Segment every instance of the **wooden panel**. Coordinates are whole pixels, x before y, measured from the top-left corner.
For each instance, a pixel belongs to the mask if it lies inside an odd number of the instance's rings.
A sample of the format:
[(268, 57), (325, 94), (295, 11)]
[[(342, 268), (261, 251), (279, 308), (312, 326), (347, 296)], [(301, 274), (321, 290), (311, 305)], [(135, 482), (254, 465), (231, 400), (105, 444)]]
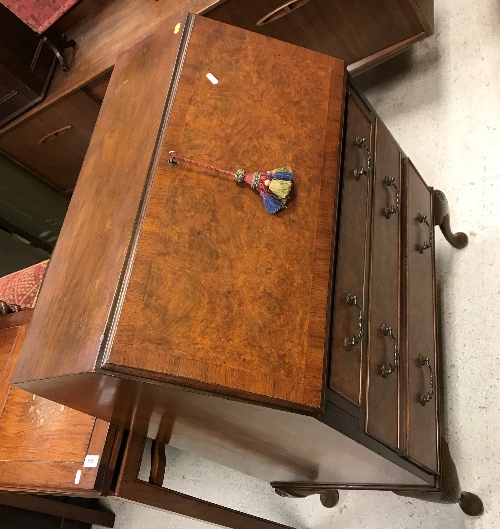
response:
[(355, 296), (363, 314), (363, 333), (366, 334), (365, 286), (367, 263), (367, 249), (369, 198), (372, 175), (362, 174), (357, 181), (354, 173), (362, 168), (368, 173), (368, 154), (365, 148), (356, 146), (356, 138), (365, 138), (367, 147), (371, 150), (372, 126), (365, 104), (351, 92), (347, 104), (347, 120), (344, 156), (344, 167), (342, 184), (334, 300), (332, 352), (330, 379), (330, 387), (354, 404), (359, 405), (361, 401), (361, 380), (362, 358), (365, 345), (364, 338), (350, 350), (346, 350), (345, 341), (347, 337), (359, 337), (359, 309), (355, 306), (348, 306), (347, 295)]
[[(173, 31), (157, 33), (139, 44), (137, 48), (124, 54), (119, 64), (115, 67), (103, 105), (71, 203), (37, 303), (37, 310), (31, 323), (24, 347), (25, 351), (17, 365), (14, 379), (21, 380), (56, 376), (60, 373), (78, 373), (93, 369), (125, 258), (158, 134), (182, 31), (173, 33), (177, 18), (165, 25)], [(71, 292), (71, 308), (61, 309), (67, 299)]]
[[(130, 281), (112, 350), (105, 367), (119, 371), (119, 366), (148, 371), (145, 378), (164, 373), (177, 383), (224, 392), (225, 388), (305, 406), (321, 407), (322, 397), (325, 337), (335, 208), (345, 74), (343, 62), (198, 17), (194, 26), (149, 203)], [(284, 212), (271, 217), (264, 209), (260, 197), (248, 187), (242, 187), (191, 165), (171, 166), (167, 162), (171, 148), (183, 156), (229, 168), (245, 167), (248, 172), (290, 165), (294, 172), (295, 197)], [(220, 81), (214, 86), (205, 76), (210, 71)]]
[[(55, 73), (46, 99), (36, 107), (7, 126), (6, 130), (16, 126), (55, 102), (92, 81), (101, 74), (113, 67), (119, 55), (139, 42), (164, 25), (183, 21), (187, 12), (197, 13), (212, 4), (214, 0), (182, 0), (170, 1), (132, 0), (113, 0), (99, 1), (99, 6), (91, 5), (98, 0), (90, 0), (90, 14), (67, 31), (68, 38), (74, 39), (77, 44), (76, 55), (69, 72), (64, 72), (59, 68)], [(76, 14), (78, 18), (83, 12)], [(177, 22), (172, 21), (176, 18)]]
[(11, 388), (7, 397), (0, 420), (0, 460), (11, 460), (38, 461), (42, 458), (51, 461), (83, 461), (86, 455), (90, 436), (94, 426), (95, 418), (72, 409), (19, 389)]
[[(87, 454), (99, 456), (101, 466), (107, 464), (102, 460), (108, 433), (108, 423), (17, 388), (10, 387), (12, 373), (26, 335), (27, 323), (21, 325), (0, 329), (0, 369), (2, 376), (0, 383), (0, 490), (15, 490), (49, 492), (57, 491), (61, 492), (78, 491), (84, 493), (99, 494), (95, 489), (99, 488), (98, 474), (99, 466), (95, 468), (83, 468), (83, 462)], [(80, 483), (74, 483), (77, 470), (83, 471)], [(12, 317), (17, 315), (1, 316), (2, 322), (8, 319), (15, 323)], [(26, 310), (21, 313), (26, 318), (34, 312)]]
[(10, 364), (10, 360), (14, 345), (19, 331), (19, 327), (9, 327), (11, 328), (0, 329), (0, 405), (0, 414), (3, 407), (9, 390), (10, 384), (7, 375), (8, 368)]
[[(33, 172), (49, 182), (63, 190), (71, 190), (75, 185), (99, 111), (99, 104), (83, 92), (79, 91), (39, 113), (30, 120), (4, 134), (0, 134), (0, 150), (16, 160)], [(52, 137), (50, 133), (61, 131)]]
[[(401, 193), (401, 180), (400, 176), (401, 158), (400, 152), (385, 126), (377, 118), (376, 125), (375, 154), (372, 218), (369, 309), (368, 326), (368, 361), (366, 427), (367, 433), (397, 449), (399, 445), (399, 359), (394, 358), (394, 346), (400, 349), (399, 301), (400, 283), (399, 277), (400, 257), (400, 212), (399, 201), (396, 195)], [(384, 335), (382, 325), (392, 328), (388, 335)], [(385, 178), (394, 179), (393, 185), (388, 186)], [(390, 210), (392, 205), (396, 211), (392, 214), (385, 209)]]
[(83, 87), (82, 86), (82, 90), (90, 96), (96, 101), (100, 104), (102, 104), (110, 79), (112, 72), (112, 70), (101, 75), (96, 79), (92, 81)]
[[(431, 471), (437, 471), (437, 402), (438, 388), (435, 388), (433, 399), (423, 407), (419, 397), (430, 390), (430, 369), (419, 362), (420, 355), (429, 358), (433, 374), (436, 375), (435, 297), (433, 262), (434, 243), (430, 240), (429, 229), (425, 223), (421, 223), (416, 219), (419, 213), (426, 216), (432, 227), (431, 202), (431, 193), (409, 160), (405, 161), (407, 194), (406, 283), (406, 318), (407, 334), (406, 338), (407, 364), (405, 454)], [(432, 247), (420, 253), (418, 246), (427, 242), (432, 242)]]
[[(303, 481), (341, 484), (360, 483), (403, 485), (434, 483), (434, 477), (417, 470), (413, 464), (401, 460), (391, 461), (313, 417), (297, 413), (193, 391), (188, 391), (180, 387), (152, 384), (101, 374), (93, 373), (29, 383), (33, 390), (49, 392), (53, 400), (65, 399), (68, 405), (73, 402), (90, 410), (108, 411), (111, 422), (131, 425), (133, 431), (155, 439), (165, 419), (173, 423), (170, 445), (253, 476), (264, 481)], [(134, 411), (133, 417), (129, 412), (132, 404)]]
[(408, 0), (409, 4), (413, 7), (417, 16), (426, 32), (428, 36), (432, 35), (434, 32), (434, 0)]
[(386, 0), (368, 3), (364, 0), (310, 0), (301, 7), (272, 22), (259, 26), (255, 23), (286, 2), (282, 0), (228, 0), (204, 15), (207, 17), (286, 41), (343, 59), (350, 64), (408, 39), (422, 32), (422, 26), (413, 10), (406, 1), (394, 0)]

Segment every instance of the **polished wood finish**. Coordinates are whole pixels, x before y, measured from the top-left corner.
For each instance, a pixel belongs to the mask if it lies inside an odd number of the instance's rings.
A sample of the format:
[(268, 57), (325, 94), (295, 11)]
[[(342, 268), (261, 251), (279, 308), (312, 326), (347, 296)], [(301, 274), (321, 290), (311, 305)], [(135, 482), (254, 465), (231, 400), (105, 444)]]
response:
[(78, 91), (66, 98), (60, 100), (48, 110), (38, 111), (32, 119), (26, 120), (19, 126), (10, 128), (8, 132), (0, 131), (0, 150), (12, 158), (18, 161), (25, 167), (45, 180), (64, 191), (74, 188), (94, 127), (100, 107), (98, 103), (82, 91)]
[[(8, 506), (34, 512), (53, 516), (87, 524), (93, 524), (113, 528), (116, 515), (96, 504), (97, 499), (83, 498), (53, 497), (1, 492), (0, 495), (0, 505)], [(53, 529), (62, 529), (68, 525), (56, 525)]]
[[(146, 213), (112, 349), (103, 363), (103, 369), (136, 374), (147, 368), (158, 379), (229, 394), (236, 392), (256, 400), (280, 399), (284, 405), (321, 408), (322, 398), (325, 338), (335, 199), (339, 167), (340, 135), (345, 77), (343, 62), (198, 17), (191, 36)], [(253, 192), (186, 165), (174, 166), (167, 164), (171, 148), (192, 159), (225, 167), (245, 167), (247, 171), (290, 165), (295, 172), (295, 198), (282, 214), (270, 218)], [(205, 79), (207, 71), (220, 78), (216, 87)], [(274, 61), (280, 52), (279, 69)], [(285, 133), (292, 126), (293, 134)]]
[[(25, 309), (19, 312), (9, 313), (5, 314), (0, 317), (0, 330), (19, 326), (28, 323), (31, 319), (33, 313), (33, 309)], [(3, 317), (7, 315), (9, 317)]]
[[(125, 52), (120, 63), (114, 68), (109, 90), (114, 96), (105, 99), (85, 160), (58, 242), (56, 251), (47, 272), (24, 348), (38, 351), (28, 362), (19, 362), (16, 368), (18, 378), (34, 378), (92, 371), (107, 323), (114, 294), (122, 272), (137, 213), (142, 197), (144, 184), (149, 171), (157, 138), (162, 132), (162, 122), (167, 94), (182, 32), (174, 33), (177, 18), (166, 25), (169, 31), (156, 33), (130, 52)], [(60, 306), (69, 291), (76, 298), (71, 311), (54, 311), (53, 307)], [(47, 333), (47, 339), (42, 343), (35, 338), (39, 332)], [(69, 329), (62, 341), (58, 333), (63, 328)]]
[[(435, 344), (435, 297), (433, 243), (420, 254), (411, 220), (416, 204), (429, 221), (432, 230), (432, 193), (405, 160), (400, 211), (394, 210), (389, 219), (376, 217), (383, 202), (380, 188), (382, 173), (396, 171), (393, 183), (399, 182), (402, 153), (375, 113), (353, 87), (344, 109), (345, 72), (341, 61), (200, 17), (173, 19), (164, 30), (129, 50), (115, 66), (70, 211), (40, 296), (16, 373), (19, 387), (131, 429), (138, 444), (124, 451), (112, 444), (112, 461), (102, 482), (120, 496), (160, 507), (167, 505), (184, 514), (189, 507), (205, 520), (224, 520), (224, 510), (160, 488), (165, 473), (164, 443), (197, 454), (292, 490), (336, 490), (338, 487), (439, 492), (437, 452), (431, 462), (420, 446), (437, 447), (437, 391), (436, 348), (428, 366), (435, 372), (435, 394), (422, 406), (415, 390), (425, 370), (421, 364), (416, 371), (407, 345), (399, 366), (404, 398), (401, 407), (404, 441), (398, 452), (398, 392), (394, 399), (373, 398), (386, 387), (377, 385), (376, 320), (388, 314), (398, 319), (398, 299), (402, 298), (402, 323), (395, 337), (415, 347), (417, 334)], [(288, 209), (275, 216), (267, 216), (257, 196), (248, 189), (182, 164), (167, 164), (171, 148), (186, 156), (229, 168), (268, 169), (289, 162), (295, 170), (296, 193)], [(338, 303), (347, 304), (341, 281), (354, 275), (360, 289), (361, 342), (345, 350), (345, 337), (356, 335), (345, 330)], [(138, 483), (137, 474), (146, 434), (154, 439), (150, 483)], [(344, 373), (335, 367), (340, 344), (342, 351), (362, 345), (351, 370)], [(403, 281), (394, 288), (390, 267), (399, 262), (398, 245), (401, 238)], [(425, 307), (426, 326), (414, 334), (423, 319), (413, 299), (417, 284)], [(434, 416), (434, 430), (419, 431), (420, 409)], [(337, 375), (354, 397), (325, 387), (329, 373), (334, 389)], [(379, 221), (394, 222), (389, 241), (377, 234), (384, 233)], [(355, 330), (359, 320), (356, 303), (349, 307)], [(427, 266), (420, 275), (410, 248)], [(359, 259), (342, 266), (349, 247)], [(391, 408), (385, 425), (382, 411), (387, 401)], [(205, 75), (210, 72), (220, 80), (210, 85)], [(50, 306), (68, 307), (51, 316)], [(241, 517), (231, 514), (230, 521), (239, 526)], [(120, 472), (110, 479), (110, 467)]]
[(434, 190), (433, 193), (434, 208), (433, 213), (434, 217), (433, 219), (434, 225), (439, 225), (441, 231), (448, 242), (456, 249), (462, 249), (466, 247), (468, 243), (468, 236), (462, 232), (452, 233), (450, 222), (450, 215), (448, 202), (444, 193), (439, 190)]
[(246, 529), (250, 527), (257, 529), (291, 529), (290, 527), (227, 508), (190, 496), (164, 488), (159, 485), (143, 481), (138, 478), (143, 456), (146, 438), (134, 433), (129, 433), (124, 451), (123, 461), (116, 484), (115, 493), (119, 497), (161, 509), (166, 509), (177, 514), (234, 529)]
[(318, 494), (322, 505), (327, 508), (335, 507), (339, 501), (339, 494), (336, 489), (332, 489), (319, 487), (315, 488), (302, 488), (299, 486), (290, 485), (281, 487), (275, 486), (275, 492), (282, 497), (302, 498)]
[[(103, 421), (11, 386), (11, 377), (26, 334), (28, 320), (34, 312), (30, 308), (21, 312), (5, 315), (0, 318), (0, 402), (0, 489), (39, 492), (69, 492), (87, 495), (98, 495), (101, 477), (100, 470), (107, 463), (101, 459), (105, 451), (109, 430), (109, 424)], [(82, 466), (86, 455), (99, 455), (99, 465), (94, 468), (86, 468)], [(82, 473), (79, 483), (75, 483), (75, 477), (78, 470)]]
[(351, 75), (357, 76), (378, 65), (407, 50), (416, 43), (428, 36), (423, 32), (416, 35), (378, 52), (377, 52), (350, 65), (348, 69)]
[[(148, 0), (108, 0), (104, 2), (86, 1), (58, 21), (59, 29), (67, 32), (68, 37), (78, 42), (75, 60), (69, 72), (56, 71), (46, 99), (10, 125), (14, 126), (63, 97), (86, 85), (114, 66), (119, 54), (132, 46), (156, 30), (170, 18), (187, 12), (206, 13), (210, 17), (217, 17), (218, 9), (223, 10), (225, 4), (219, 0), (184, 0), (173, 2), (152, 2)], [(340, 17), (333, 25), (335, 32), (321, 17), (312, 19), (311, 31), (306, 33), (299, 45), (307, 47), (307, 40), (318, 39), (325, 34), (330, 35), (326, 42), (335, 43), (340, 39), (349, 51), (354, 46), (359, 49), (359, 44), (354, 44), (359, 38), (366, 39), (366, 24), (369, 28), (368, 35), (372, 39), (377, 36), (380, 28), (386, 28), (382, 38), (388, 40), (388, 34), (401, 33), (401, 27), (409, 28), (427, 22), (427, 29), (422, 30), (413, 37), (419, 39), (432, 34), (433, 20), (433, 0), (408, 0), (408, 7), (404, 2), (385, 18), (387, 7), (378, 13), (375, 5), (356, 1), (357, 9), (353, 11), (351, 3), (346, 7), (342, 4), (333, 7), (341, 11)], [(361, 60), (373, 55), (375, 60), (380, 62), (380, 55), (387, 48), (389, 57), (394, 54), (394, 46), (399, 46), (394, 42), (389, 46), (373, 41), (372, 46), (361, 56)], [(263, 5), (270, 5), (255, 1), (245, 4), (245, 9), (256, 9), (264, 15)], [(236, 5), (239, 1), (228, 0), (226, 7), (232, 9), (231, 4)], [(333, 54), (342, 58), (346, 50), (340, 49), (341, 53)], [(387, 30), (389, 20), (396, 25)], [(281, 0), (274, 3), (278, 6), (285, 2)], [(294, 15), (301, 15), (302, 6)], [(339, 20), (346, 25), (339, 28)], [(383, 3), (395, 4), (394, 0)], [(301, 26), (300, 35), (305, 34)], [(310, 4), (319, 3), (312, 0)], [(351, 38), (354, 33), (357, 39)], [(327, 20), (332, 16), (329, 12)]]
[[(371, 191), (371, 173), (368, 165), (373, 163), (366, 149), (357, 145), (357, 138), (365, 139), (368, 149), (372, 152), (372, 124), (368, 108), (351, 90), (347, 102), (347, 118), (344, 154), (344, 164), (340, 208), (339, 227), (334, 298), (332, 352), (329, 386), (349, 401), (359, 406), (361, 402), (362, 359), (365, 355), (366, 339), (366, 305), (365, 288), (367, 279), (369, 212), (369, 198)], [(347, 351), (344, 339), (352, 337), (359, 338), (359, 309), (355, 306), (350, 306), (347, 301), (348, 294), (356, 297), (363, 316), (362, 340)], [(356, 171), (364, 173), (356, 178)]]
[(457, 469), (451, 455), (448, 444), (444, 438), (440, 438), (440, 455), (441, 467), (437, 485), (437, 490), (423, 491), (407, 491), (401, 490), (393, 491), (398, 495), (422, 500), (434, 503), (449, 504), (458, 504), (464, 513), (470, 516), (480, 516), (484, 511), (483, 501), (476, 494), (461, 490)]
[[(399, 446), (399, 359), (395, 359), (394, 347), (401, 348), (399, 311), (400, 287), (400, 228), (401, 208), (399, 196), (401, 192), (401, 153), (388, 131), (381, 121), (376, 119), (372, 219), (368, 323), (367, 327), (368, 335), (366, 432), (397, 450)], [(391, 328), (391, 333), (384, 335), (383, 325)], [(387, 185), (388, 179), (394, 179), (391, 185)]]
[[(28, 380), (101, 370), (163, 381), (268, 402), (273, 400), (289, 407), (321, 409), (325, 358), (325, 327), (327, 318), (335, 204), (340, 157), (340, 140), (345, 74), (343, 61), (197, 17), (174, 97), (166, 97), (181, 33), (173, 33), (177, 18), (165, 26), (171, 30), (157, 33), (124, 56), (122, 64), (115, 66), (102, 112), (44, 284), (25, 347), (31, 359), (17, 365), (17, 380)], [(251, 191), (187, 167), (167, 165), (169, 149), (226, 167), (245, 165), (249, 171), (290, 164), (296, 173), (296, 198), (280, 216), (270, 217), (264, 210), (260, 198)], [(63, 316), (47, 309), (62, 301), (69, 289), (79, 301)], [(164, 143), (160, 121), (165, 103), (168, 113), (173, 102)], [(210, 70), (221, 78), (216, 88), (204, 76)], [(221, 127), (217, 115), (235, 116)], [(111, 333), (103, 344), (101, 337), (107, 324)], [(281, 54), (279, 71), (274, 65), (276, 55)], [(41, 331), (48, 337), (42, 342), (35, 338)], [(294, 134), (284, 134), (284, 128), (293, 126)], [(144, 67), (142, 52), (151, 57)], [(129, 100), (143, 103), (148, 113)], [(95, 367), (97, 357), (104, 348), (104, 356)], [(107, 150), (101, 150), (103, 138), (107, 138)], [(158, 163), (155, 158), (155, 141), (158, 145)], [(140, 223), (132, 234), (137, 215)], [(143, 195), (151, 198), (141, 205)]]
[(167, 443), (161, 440), (152, 440), (151, 459), (151, 468), (149, 482), (150, 483), (161, 487), (163, 483), (165, 470), (166, 466), (166, 458), (165, 451)]
[(362, 0), (340, 0), (333, 2), (326, 0), (295, 1), (273, 0), (227, 0), (216, 3), (215, 7), (206, 12), (205, 16), (252, 31), (257, 32), (343, 59), (350, 65), (350, 71), (366, 69), (367, 65), (373, 66), (401, 51), (414, 42), (432, 34), (433, 30), (433, 0), (426, 0), (419, 2), (412, 0), (386, 0), (375, 2), (366, 2)]
[[(114, 65), (119, 54), (155, 31), (168, 20), (189, 11), (196, 13), (209, 12), (207, 16), (213, 16), (229, 7), (233, 11), (239, 0), (224, 3), (212, 0), (187, 0), (172, 2), (152, 2), (148, 0), (108, 0), (104, 2), (88, 0), (80, 3), (56, 23), (57, 31), (67, 31), (69, 38), (77, 42), (77, 46), (69, 73), (57, 70), (46, 99), (2, 129), (0, 133), (0, 150), (38, 176), (68, 193), (73, 191), (90, 135), (81, 132), (91, 130), (99, 109), (90, 110), (87, 102), (88, 113), (80, 114), (82, 94), (79, 103), (71, 108), (59, 105), (60, 100), (76, 92), (84, 92), (97, 102), (101, 102), (106, 88), (106, 77)], [(415, 42), (432, 33), (433, 0), (423, 2), (384, 0), (381, 6), (357, 0), (353, 3), (345, 0), (333, 8), (340, 11), (338, 18), (324, 0), (314, 0), (297, 9), (299, 31), (282, 30), (279, 37), (288, 40), (293, 34), (297, 44), (322, 51), (324, 42), (329, 51), (338, 57), (360, 57), (348, 68), (353, 72), (359, 73), (407, 48)], [(53, 119), (59, 120), (62, 108), (72, 124), (72, 131), (54, 142), (33, 150), (29, 135), (24, 139), (25, 129), (12, 143), (2, 144), (1, 136), (42, 114), (46, 122), (54, 114)], [(250, 2), (245, 1), (243, 11), (258, 9), (273, 2)], [(302, 14), (305, 8), (311, 11), (304, 26)], [(419, 26), (420, 32), (410, 31), (411, 36), (404, 38), (409, 29)], [(363, 21), (363, 31), (355, 29), (359, 20)], [(304, 2), (293, 2), (292, 9)], [(281, 21), (262, 26), (268, 28)], [(51, 128), (46, 133), (54, 132), (58, 128)], [(394, 43), (385, 48), (389, 41)], [(328, 15), (322, 16), (325, 9)]]
[[(433, 233), (432, 212), (432, 193), (409, 160), (405, 159), (406, 218), (405, 223), (405, 286), (406, 298), (405, 302), (406, 340), (405, 348), (406, 384), (404, 451), (407, 456), (434, 472), (438, 472), (438, 453), (437, 402), (439, 397), (436, 365), (435, 295), (434, 260), (434, 240), (429, 240)], [(432, 400), (423, 406), (419, 397), (430, 392), (430, 369), (419, 362), (420, 355), (429, 358), (435, 385)], [(426, 216), (431, 228), (417, 220), (418, 213)], [(419, 246), (427, 242), (432, 246), (420, 253)]]
[(90, 6), (92, 12), (67, 30), (68, 38), (75, 40), (77, 44), (75, 59), (69, 72), (56, 71), (46, 98), (39, 105), (8, 125), (2, 132), (16, 126), (62, 98), (80, 89), (113, 67), (119, 55), (154, 32), (173, 17), (182, 20), (187, 12), (196, 13), (212, 4), (212, 0), (178, 0), (174, 2), (153, 2), (149, 0), (109, 0), (100, 3), (99, 7)]

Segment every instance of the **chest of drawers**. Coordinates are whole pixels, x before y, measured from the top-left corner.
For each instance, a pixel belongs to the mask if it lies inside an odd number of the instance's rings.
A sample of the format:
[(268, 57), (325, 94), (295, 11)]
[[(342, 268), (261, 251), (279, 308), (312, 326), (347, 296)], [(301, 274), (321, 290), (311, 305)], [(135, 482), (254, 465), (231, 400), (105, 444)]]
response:
[[(344, 61), (190, 14), (167, 22), (164, 28), (122, 55), (115, 66), (76, 188), (13, 378), (17, 386), (273, 483), (278, 492), (298, 497), (322, 491), (334, 504), (336, 488), (372, 488), (422, 496), (435, 501), (459, 502), (460, 491), (453, 465), (439, 431), (439, 375), (437, 350), (433, 227), (436, 222), (455, 246), (465, 245), (465, 236), (451, 234), (445, 198), (428, 187), (375, 113), (350, 83)], [(252, 172), (290, 164), (294, 172), (294, 193), (285, 210), (270, 216), (255, 193), (221, 177), (206, 164)], [(171, 164), (171, 150), (203, 165)], [(470, 505), (462, 499), (462, 507), (472, 513)]]

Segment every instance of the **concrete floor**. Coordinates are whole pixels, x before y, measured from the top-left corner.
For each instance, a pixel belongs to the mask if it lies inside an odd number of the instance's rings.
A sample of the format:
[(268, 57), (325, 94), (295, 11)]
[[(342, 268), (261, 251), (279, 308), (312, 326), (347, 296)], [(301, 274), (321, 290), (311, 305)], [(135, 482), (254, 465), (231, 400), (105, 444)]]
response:
[[(398, 497), (390, 493), (362, 492), (341, 493), (340, 505), (333, 509), (322, 508), (317, 497), (300, 500), (278, 498), (268, 484), (170, 448), (165, 486), (299, 528), (376, 529), (419, 528), (460, 529), (499, 528), (500, 524), (500, 349), (499, 341), (500, 245), (500, 158), (498, 151), (500, 144), (500, 3), (496, 0), (435, 0), (436, 35), (414, 46), (412, 50), (358, 79), (358, 83), (405, 151), (430, 185), (445, 191), (451, 206), (453, 228), (469, 234), (470, 245), (463, 251), (453, 250), (438, 232), (436, 238), (436, 258), (443, 334), (445, 434), (456, 462), (463, 489), (476, 492), (483, 498), (486, 513), (479, 519), (466, 518), (457, 506), (441, 506)], [(123, 501), (105, 500), (117, 516), (116, 529), (155, 529), (159, 528), (202, 529), (207, 524)]]

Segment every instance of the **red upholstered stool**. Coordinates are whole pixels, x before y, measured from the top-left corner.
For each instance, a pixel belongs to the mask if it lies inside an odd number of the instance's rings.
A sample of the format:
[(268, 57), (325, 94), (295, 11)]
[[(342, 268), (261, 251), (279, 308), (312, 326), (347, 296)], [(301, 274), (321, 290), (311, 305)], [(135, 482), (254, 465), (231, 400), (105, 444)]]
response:
[(4, 301), (7, 305), (17, 305), (22, 308), (34, 308), (48, 263), (47, 260), (24, 269), (13, 273), (6, 276), (0, 277), (0, 300)]
[(0, 0), (4, 5), (26, 24), (39, 34), (43, 33), (47, 29), (53, 24), (73, 6), (80, 0)]

